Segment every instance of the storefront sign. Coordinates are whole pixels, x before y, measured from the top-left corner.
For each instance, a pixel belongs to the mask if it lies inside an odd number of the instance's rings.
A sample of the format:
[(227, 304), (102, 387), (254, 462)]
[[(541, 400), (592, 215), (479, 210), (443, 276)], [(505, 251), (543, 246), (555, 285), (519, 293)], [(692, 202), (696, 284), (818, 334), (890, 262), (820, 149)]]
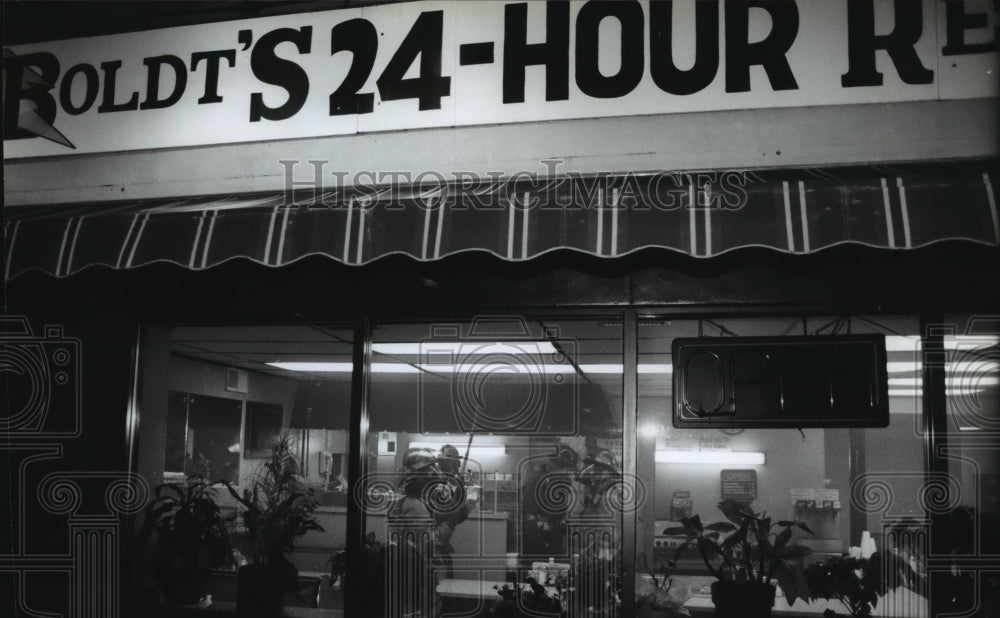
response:
[(710, 1), (677, 0), (636, 2), (417, 2), (281, 16), (4, 48), (5, 154), (6, 158), (174, 147), (439, 127), (697, 111), (997, 97), (998, 17), (990, 0)]
[(757, 474), (755, 470), (751, 469), (740, 469), (736, 470), (721, 470), (721, 496), (723, 500), (732, 500), (746, 502), (752, 501), (757, 498)]

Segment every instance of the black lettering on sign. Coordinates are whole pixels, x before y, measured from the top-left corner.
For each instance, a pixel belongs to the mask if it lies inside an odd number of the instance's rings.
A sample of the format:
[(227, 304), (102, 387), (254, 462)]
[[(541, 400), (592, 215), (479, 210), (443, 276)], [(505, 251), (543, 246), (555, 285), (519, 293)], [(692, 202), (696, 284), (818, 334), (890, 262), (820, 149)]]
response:
[[(380, 97), (384, 101), (418, 98), (420, 110), (441, 109), (441, 97), (450, 95), (450, 77), (442, 76), (443, 11), (422, 12), (377, 81)], [(420, 56), (419, 77), (404, 79), (407, 70), (416, 60)]]
[[(578, 15), (576, 25), (576, 83), (583, 93), (596, 98), (612, 98), (624, 96), (633, 90), (642, 79), (644, 68), (644, 18), (641, 6), (635, 1), (595, 1), (584, 4)], [(610, 76), (603, 75), (599, 68), (599, 54), (600, 46), (599, 31), (601, 22), (607, 18), (615, 18), (621, 26), (620, 47), (621, 64), (617, 73)]]
[[(164, 55), (155, 57), (146, 58), (142, 61), (147, 67), (147, 82), (146, 99), (140, 104), (140, 109), (153, 109), (170, 107), (178, 101), (185, 91), (187, 80), (187, 71), (184, 62), (178, 57), (171, 55)], [(174, 73), (174, 87), (172, 92), (164, 98), (159, 98), (160, 69), (164, 64), (170, 66)]]
[(527, 3), (510, 4), (505, 6), (503, 64), (503, 103), (519, 103), (525, 101), (525, 70), (527, 66), (542, 65), (546, 66), (546, 101), (566, 100), (569, 96), (569, 2), (564, 0), (546, 2), (546, 41), (541, 43), (527, 44)]
[(364, 85), (370, 74), (376, 59), (378, 43), (378, 35), (374, 26), (368, 20), (357, 18), (337, 24), (331, 31), (331, 56), (343, 51), (349, 51), (352, 55), (351, 66), (341, 85), (329, 96), (329, 115), (339, 115), (369, 113), (373, 112), (374, 93), (358, 93)]
[(686, 70), (678, 70), (672, 59), (673, 5), (672, 0), (653, 0), (650, 4), (650, 67), (652, 79), (658, 88), (669, 94), (686, 95), (695, 93), (707, 87), (714, 79), (718, 70), (719, 60), (719, 4), (715, 2), (697, 2), (695, 6), (695, 60), (693, 66)]
[(1000, 48), (1000, 0), (994, 0), (993, 4), (998, 24), (994, 28), (993, 40), (987, 42), (973, 43), (969, 44), (965, 43), (965, 31), (987, 27), (989, 23), (988, 15), (984, 13), (965, 13), (964, 0), (945, 0), (946, 10), (946, 43), (942, 50), (942, 55), (946, 56), (992, 52)]
[(282, 105), (273, 108), (266, 105), (263, 100), (263, 94), (259, 92), (252, 93), (250, 101), (250, 122), (256, 122), (262, 119), (273, 120), (283, 120), (292, 116), (302, 108), (308, 95), (309, 87), (308, 76), (302, 67), (294, 62), (278, 57), (274, 49), (282, 42), (292, 42), (300, 54), (310, 54), (312, 26), (305, 26), (300, 29), (280, 28), (267, 33), (256, 42), (251, 53), (251, 69), (255, 76), (263, 82), (281, 87), (288, 92), (288, 98)]
[(125, 111), (129, 111), (138, 109), (138, 104), (139, 96), (138, 92), (133, 92), (127, 101), (120, 103), (115, 103), (116, 93), (116, 77), (118, 69), (122, 66), (122, 61), (110, 61), (101, 63), (101, 68), (104, 73), (104, 86), (102, 103), (98, 108), (98, 113), (104, 113)]
[[(78, 115), (84, 113), (90, 109), (96, 100), (99, 89), (99, 76), (97, 70), (89, 64), (82, 63), (72, 67), (64, 74), (60, 87), (60, 105), (69, 115)], [(77, 75), (83, 75), (85, 88), (83, 101), (78, 105), (74, 104), (71, 97), (73, 85)]]
[(200, 62), (204, 60), (206, 64), (206, 73), (204, 95), (198, 99), (197, 104), (219, 103), (223, 101), (223, 97), (218, 94), (218, 89), (220, 61), (225, 58), (230, 68), (235, 66), (236, 49), (194, 52), (191, 57), (191, 72), (196, 71)]
[[(725, 8), (726, 76), (726, 92), (745, 92), (750, 90), (750, 66), (759, 65), (765, 69), (773, 91), (798, 89), (797, 83), (785, 56), (795, 40), (799, 25), (799, 17), (796, 2), (787, 0), (726, 0)], [(772, 30), (763, 40), (749, 44), (749, 13), (752, 8), (763, 9), (769, 13), (772, 23)]]
[(928, 84), (933, 82), (933, 71), (924, 67), (914, 47), (922, 35), (922, 3), (905, 0), (894, 2), (895, 25), (891, 34), (875, 35), (875, 17), (873, 0), (848, 0), (848, 49), (849, 71), (841, 76), (842, 87), (879, 86), (883, 84), (883, 74), (876, 69), (876, 52), (881, 49), (887, 52), (903, 82), (909, 84)]
[(42, 52), (19, 56), (11, 55), (5, 48), (3, 62), (4, 78), (3, 85), (4, 139), (18, 139), (34, 137), (34, 133), (20, 130), (18, 123), (22, 103), (33, 110), (26, 110), (28, 114), (36, 114), (45, 124), (52, 125), (55, 119), (57, 109), (55, 100), (49, 92), (59, 77), (60, 67), (58, 60), (52, 53)]

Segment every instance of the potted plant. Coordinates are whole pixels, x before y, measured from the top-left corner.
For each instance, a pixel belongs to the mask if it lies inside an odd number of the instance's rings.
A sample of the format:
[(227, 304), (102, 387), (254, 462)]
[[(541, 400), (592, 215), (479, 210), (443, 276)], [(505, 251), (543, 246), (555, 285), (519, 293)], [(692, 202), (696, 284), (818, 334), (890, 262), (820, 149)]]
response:
[[(874, 563), (867, 559), (846, 556), (837, 557), (811, 565), (804, 571), (811, 599), (836, 599), (843, 605), (849, 615), (856, 618), (866, 618), (871, 616), (879, 597), (885, 591), (881, 591), (881, 578), (878, 572), (878, 561)], [(829, 618), (838, 615), (833, 610), (827, 610), (823, 615)]]
[(501, 587), (493, 586), (500, 598), (486, 611), (485, 616), (489, 618), (522, 618), (527, 617), (540, 618), (549, 617), (556, 618), (561, 615), (563, 607), (558, 594), (552, 596), (534, 577), (529, 577), (525, 579), (529, 588), (513, 587), (505, 583)]
[(369, 532), (364, 539), (361, 559), (352, 563), (348, 558), (346, 549), (337, 553), (329, 560), (331, 566), (330, 587), (337, 586), (343, 592), (350, 586), (352, 590), (366, 592), (360, 596), (359, 604), (363, 609), (363, 615), (373, 618), (384, 616), (385, 568), (386, 553), (384, 544), (378, 541), (374, 532)]
[(791, 543), (794, 529), (798, 528), (812, 535), (812, 532), (804, 523), (796, 521), (773, 521), (763, 513), (753, 513), (744, 503), (725, 501), (717, 505), (728, 521), (704, 525), (698, 515), (680, 520), (684, 527), (670, 530), (668, 534), (687, 534), (687, 539), (677, 550), (678, 555), (692, 546), (697, 548), (709, 572), (718, 580), (711, 585), (712, 597), (719, 618), (753, 618), (770, 616), (775, 596), (775, 587), (771, 582), (776, 581), (790, 605), (800, 598), (808, 601), (808, 588), (799, 561), (812, 551), (807, 547)]
[(232, 564), (232, 549), (228, 533), (229, 519), (224, 517), (213, 497), (213, 489), (200, 477), (192, 477), (182, 484), (163, 484), (156, 488), (154, 498), (145, 506), (143, 523), (137, 536), (141, 547), (151, 546), (154, 576), (166, 604), (180, 605), (197, 603), (207, 592), (208, 579), (211, 570)]
[(297, 478), (298, 465), (290, 450), (290, 441), (287, 436), (281, 436), (272, 447), (270, 458), (261, 464), (241, 493), (227, 482), (230, 493), (241, 506), (240, 517), (242, 524), (242, 549), (249, 563), (239, 568), (237, 610), (241, 617), (272, 617), (280, 613), (285, 594), (297, 592), (298, 575), (296, 567), (286, 558), (294, 549), (293, 540), (311, 530), (324, 530), (316, 521), (313, 513), (318, 504), (311, 489), (304, 488)]
[(691, 596), (691, 591), (682, 584), (677, 584), (670, 576), (667, 562), (657, 558), (654, 562), (654, 568), (649, 568), (647, 560), (646, 565), (649, 577), (640, 578), (637, 582), (636, 601), (635, 607), (637, 618), (688, 618), (691, 614), (683, 605)]

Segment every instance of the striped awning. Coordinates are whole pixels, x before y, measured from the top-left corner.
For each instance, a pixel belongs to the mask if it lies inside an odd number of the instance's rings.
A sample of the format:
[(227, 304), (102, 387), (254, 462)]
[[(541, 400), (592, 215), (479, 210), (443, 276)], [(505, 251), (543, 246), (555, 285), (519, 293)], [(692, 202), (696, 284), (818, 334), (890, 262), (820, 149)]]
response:
[(197, 271), (238, 257), (276, 268), (317, 253), (347, 264), (362, 265), (388, 255), (403, 254), (424, 262), (471, 251), (488, 252), (503, 260), (522, 261), (553, 251), (567, 250), (611, 258), (651, 247), (707, 258), (746, 247), (763, 247), (792, 254), (807, 254), (846, 243), (893, 249), (912, 249), (951, 239), (1000, 247), (1000, 229), (994, 187), (1000, 169), (996, 161), (950, 164), (767, 171), (606, 174), (541, 179), (532, 177), (416, 186), (355, 187), (336, 189), (313, 188), (303, 192), (98, 204), (6, 209), (4, 227), (6, 280), (33, 268), (61, 278), (98, 264), (120, 270), (166, 261)]

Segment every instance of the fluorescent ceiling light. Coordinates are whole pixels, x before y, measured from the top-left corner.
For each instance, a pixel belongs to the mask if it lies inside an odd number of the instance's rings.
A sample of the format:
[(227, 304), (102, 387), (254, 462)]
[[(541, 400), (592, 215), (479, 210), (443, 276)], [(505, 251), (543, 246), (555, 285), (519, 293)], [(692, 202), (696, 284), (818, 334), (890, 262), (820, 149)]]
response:
[[(313, 362), (270, 362), (266, 364), (273, 367), (286, 370), (310, 373), (350, 373), (353, 369), (353, 364), (348, 362)], [(420, 373), (420, 368), (404, 363), (372, 363), (372, 372), (377, 373)]]
[[(946, 385), (969, 385), (974, 382), (976, 386), (993, 386), (1000, 385), (1000, 378), (988, 377), (977, 379), (978, 374), (972, 374), (965, 377), (946, 377), (945, 381)], [(922, 386), (922, 378), (890, 378), (887, 383), (891, 386)]]
[(1000, 337), (992, 336), (958, 336), (944, 338), (943, 345), (944, 349), (949, 350), (971, 350), (991, 346), (1000, 343)]
[(886, 350), (890, 352), (915, 352), (921, 350), (921, 340), (919, 336), (885, 336)]
[(660, 463), (705, 464), (762, 465), (766, 463), (765, 453), (761, 452), (698, 451), (668, 450), (659, 450), (655, 451), (655, 462)]
[[(577, 368), (568, 363), (558, 363), (538, 365), (533, 363), (496, 363), (484, 364), (470, 363), (458, 365), (451, 364), (423, 363), (411, 364), (405, 363), (373, 362), (371, 366), (372, 373), (397, 373), (414, 374), (422, 372), (441, 373), (473, 373), (488, 374), (493, 373), (517, 375), (533, 375), (544, 373), (548, 375), (576, 373)], [(350, 373), (353, 369), (353, 364), (348, 362), (288, 361), (266, 362), (268, 366), (286, 370), (310, 373)], [(623, 366), (619, 364), (582, 364), (578, 366), (580, 372), (591, 375), (606, 374), (623, 374)], [(673, 368), (668, 364), (640, 364), (637, 372), (641, 374), (670, 374)]]
[(323, 373), (325, 372), (336, 373), (352, 372), (353, 364), (348, 362), (282, 362), (278, 361), (265, 363), (269, 366), (292, 371)]
[[(458, 436), (455, 441), (416, 441), (410, 442), (408, 448), (424, 448), (439, 452), (444, 445), (450, 444), (456, 448), (463, 457), (465, 452), (464, 436)], [(506, 454), (506, 445), (502, 444), (473, 444), (470, 450), (470, 456), (476, 456), (480, 457), (489, 456), (502, 456)]]
[(918, 361), (910, 361), (898, 362), (892, 361), (887, 363), (887, 371), (890, 373), (906, 373), (920, 371), (922, 370), (922, 363)]
[(478, 341), (424, 341), (426, 342), (372, 343), (372, 351), (376, 353), (402, 355), (438, 354), (448, 352), (460, 355), (512, 354), (554, 354), (559, 352), (550, 341), (520, 341), (500, 342)]
[[(888, 395), (891, 397), (920, 397), (922, 394), (922, 388), (907, 388), (888, 389)], [(985, 389), (961, 388), (948, 388), (946, 391), (946, 396), (953, 396), (970, 395), (984, 392)]]

